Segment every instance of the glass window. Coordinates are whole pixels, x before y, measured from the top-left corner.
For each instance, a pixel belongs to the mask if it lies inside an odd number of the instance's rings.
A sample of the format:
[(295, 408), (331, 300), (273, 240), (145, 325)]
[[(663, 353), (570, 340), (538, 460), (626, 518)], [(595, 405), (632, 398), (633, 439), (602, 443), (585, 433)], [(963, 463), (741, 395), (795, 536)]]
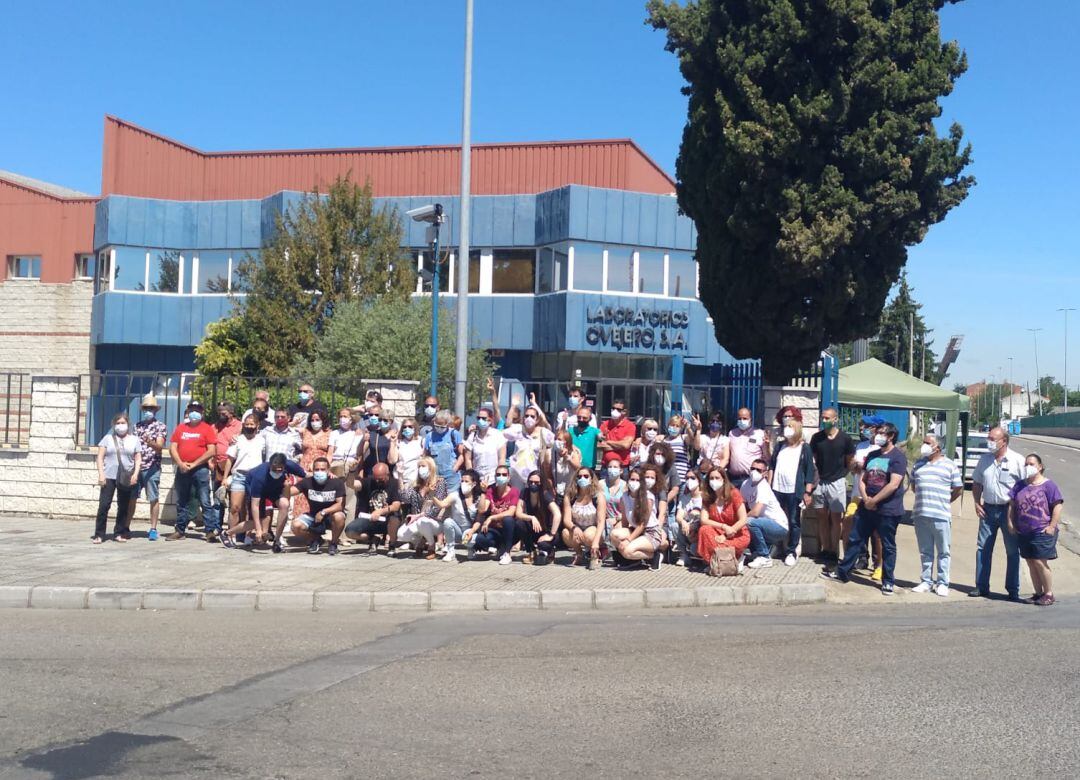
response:
[(697, 265), (692, 254), (688, 253), (675, 252), (669, 254), (668, 269), (668, 295), (672, 297), (693, 298), (697, 297), (696, 283)]
[(104, 291), (108, 290), (111, 265), (111, 250), (105, 249), (99, 252), (95, 272), (95, 294)]
[(231, 275), (231, 292), (236, 293), (247, 293), (250, 288), (250, 280), (254, 272), (255, 266), (259, 261), (260, 251), (252, 248), (252, 250), (234, 250), (232, 254)]
[(41, 265), (41, 256), (17, 255), (8, 257), (8, 277), (14, 279), (40, 279)]
[(91, 279), (95, 278), (95, 271), (96, 267), (95, 256), (91, 253), (76, 254), (75, 263), (75, 277), (78, 279)]
[(480, 276), (481, 254), (480, 250), (470, 250), (469, 259), (469, 273), (468, 275), (469, 293), (479, 293), (480, 289)]
[(556, 249), (554, 252), (554, 266), (555, 272), (554, 274), (555, 290), (566, 290), (568, 287), (568, 275), (569, 261), (567, 253)]
[(227, 293), (229, 289), (229, 251), (200, 250), (198, 254), (199, 262), (199, 268), (196, 292), (202, 294)]
[(603, 291), (603, 248), (597, 245), (587, 244), (574, 244), (574, 269), (573, 286), (575, 290), (598, 291)]
[(127, 247), (115, 247), (115, 268), (113, 286), (113, 290), (134, 291), (146, 291), (146, 250), (141, 248)]
[(492, 288), (492, 293), (532, 293), (534, 289), (535, 265), (535, 251), (531, 249), (497, 249), (493, 251)]
[(154, 292), (171, 293), (178, 293), (181, 271), (181, 254), (179, 250), (172, 250), (161, 249), (151, 250), (150, 259), (150, 290)]
[(660, 252), (639, 250), (638, 274), (639, 282), (638, 293), (664, 294), (664, 253)]
[(634, 250), (626, 247), (608, 247), (608, 267), (607, 290), (614, 292), (634, 292)]
[(539, 293), (546, 293), (554, 291), (554, 251), (550, 248), (541, 248), (539, 252), (538, 281), (538, 289)]

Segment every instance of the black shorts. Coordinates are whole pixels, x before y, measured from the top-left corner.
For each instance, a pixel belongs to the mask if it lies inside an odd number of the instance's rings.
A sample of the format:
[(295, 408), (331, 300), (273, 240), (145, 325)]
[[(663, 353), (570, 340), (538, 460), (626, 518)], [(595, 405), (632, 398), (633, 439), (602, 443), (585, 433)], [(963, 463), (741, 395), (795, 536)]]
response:
[(1018, 534), (1018, 546), (1020, 556), (1025, 559), (1044, 560), (1052, 560), (1057, 558), (1056, 545), (1059, 533), (1049, 534), (1039, 531), (1039, 532)]

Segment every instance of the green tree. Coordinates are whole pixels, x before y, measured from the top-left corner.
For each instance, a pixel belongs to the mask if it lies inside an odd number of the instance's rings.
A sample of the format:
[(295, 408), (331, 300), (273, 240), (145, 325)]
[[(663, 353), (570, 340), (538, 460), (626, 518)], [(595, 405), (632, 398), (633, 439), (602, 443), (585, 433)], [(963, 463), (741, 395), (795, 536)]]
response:
[(667, 49), (678, 55), (688, 97), (688, 115), (676, 168), (680, 208), (696, 222), (701, 299), (713, 318), (718, 341), (737, 358), (761, 357), (767, 381), (778, 382), (816, 360), (822, 347), (872, 334), (888, 293), (907, 260), (907, 249), (965, 198), (975, 179), (960, 175), (970, 162), (970, 147), (962, 147), (962, 129), (954, 123), (946, 137), (939, 137), (932, 122), (941, 114), (939, 103), (966, 69), (966, 57), (955, 42), (941, 43), (938, 12), (947, 0), (698, 0), (685, 3), (648, 1), (650, 25), (667, 31)]
[[(937, 375), (937, 360), (933, 347), (932, 330), (927, 327), (920, 312), (922, 305), (915, 300), (913, 288), (909, 285), (905, 271), (901, 276), (894, 296), (882, 312), (877, 332), (870, 346), (870, 355), (896, 368), (935, 384), (943, 379)], [(923, 373), (925, 352), (925, 376)]]
[[(416, 269), (401, 249), (402, 229), (399, 213), (376, 208), (369, 184), (361, 186), (342, 176), (332, 184), (325, 196), (313, 191), (298, 204), (277, 216), (273, 239), (261, 249), (260, 258), (248, 258), (240, 264), (238, 288), (247, 294), (237, 298), (236, 320), (225, 329), (245, 357), (232, 361), (242, 363), (253, 373), (276, 376), (285, 375), (297, 360), (312, 354), (316, 342), (337, 308), (353, 302), (369, 302), (379, 298), (403, 300), (415, 289)], [(213, 374), (212, 367), (196, 351), (196, 366), (201, 373)], [(219, 366), (231, 363), (209, 348), (200, 351), (206, 357), (214, 355)]]
[(252, 376), (260, 373), (260, 367), (255, 363), (246, 347), (250, 339), (245, 329), (246, 321), (242, 316), (232, 316), (209, 324), (202, 342), (195, 347), (195, 360), (199, 373), (205, 376)]
[[(391, 378), (418, 381), (420, 394), (426, 393), (430, 383), (431, 299), (427, 298), (413, 300), (384, 297), (368, 304), (353, 302), (340, 306), (316, 342), (311, 359), (298, 361), (293, 367), (293, 375), (322, 377)], [(454, 383), (456, 319), (451, 309), (441, 309), (439, 328), (439, 388), (444, 395), (449, 395)], [(468, 390), (467, 406), (474, 409), (482, 399), (488, 397), (483, 378), (493, 375), (497, 367), (484, 349), (469, 350), (467, 365)]]

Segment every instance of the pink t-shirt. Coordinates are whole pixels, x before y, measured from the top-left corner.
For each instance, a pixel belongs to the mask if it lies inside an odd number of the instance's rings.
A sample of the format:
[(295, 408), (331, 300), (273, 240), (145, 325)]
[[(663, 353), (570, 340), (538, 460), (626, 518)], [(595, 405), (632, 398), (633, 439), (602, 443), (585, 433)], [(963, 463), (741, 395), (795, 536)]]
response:
[(765, 447), (765, 432), (760, 429), (750, 429), (745, 431), (736, 428), (730, 431), (728, 440), (729, 456), (729, 464), (728, 469), (731, 474), (738, 476), (745, 476), (749, 474), (750, 468), (754, 460), (763, 458)]

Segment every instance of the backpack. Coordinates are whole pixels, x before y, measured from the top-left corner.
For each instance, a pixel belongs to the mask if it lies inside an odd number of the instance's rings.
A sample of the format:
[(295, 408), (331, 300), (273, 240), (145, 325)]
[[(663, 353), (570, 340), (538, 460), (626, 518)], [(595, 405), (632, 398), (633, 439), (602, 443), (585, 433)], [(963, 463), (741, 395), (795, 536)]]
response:
[(719, 546), (714, 549), (709, 565), (708, 572), (709, 576), (719, 577), (730, 576), (735, 576), (738, 571), (737, 560), (734, 548), (723, 546)]

